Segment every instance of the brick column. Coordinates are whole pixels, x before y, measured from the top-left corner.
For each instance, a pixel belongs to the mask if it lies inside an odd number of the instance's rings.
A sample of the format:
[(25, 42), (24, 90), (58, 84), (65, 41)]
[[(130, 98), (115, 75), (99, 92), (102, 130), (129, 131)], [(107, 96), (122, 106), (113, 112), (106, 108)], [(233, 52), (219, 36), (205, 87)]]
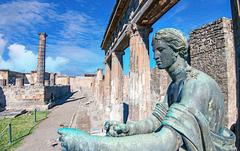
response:
[(148, 105), (150, 101), (150, 77), (151, 77), (150, 73), (149, 48), (149, 33), (151, 32), (151, 28), (147, 27), (138, 26), (135, 24), (136, 25), (132, 25), (128, 33), (130, 37), (130, 81), (129, 86), (130, 84), (129, 93), (129, 120), (139, 120), (144, 118), (148, 116), (149, 109), (150, 111), (151, 109), (151, 105)]
[(47, 34), (45, 33), (39, 33), (39, 41), (38, 54), (38, 58), (37, 73), (37, 84), (42, 85), (44, 85), (45, 71), (45, 56), (46, 44), (46, 40)]
[(236, 124), (236, 137), (237, 137), (236, 141), (236, 145), (239, 151), (240, 149), (240, 101), (240, 81), (239, 83), (240, 77), (240, 71), (239, 73), (240, 65), (240, 29), (240, 4), (239, 0), (230, 0), (231, 2), (232, 15), (233, 29), (234, 34), (235, 48), (236, 67), (236, 71), (237, 83), (236, 81), (237, 87), (237, 102), (238, 112), (238, 116)]
[(124, 52), (118, 52), (114, 51), (112, 54), (112, 58), (111, 83), (111, 104), (110, 119), (112, 120), (123, 121), (123, 56)]

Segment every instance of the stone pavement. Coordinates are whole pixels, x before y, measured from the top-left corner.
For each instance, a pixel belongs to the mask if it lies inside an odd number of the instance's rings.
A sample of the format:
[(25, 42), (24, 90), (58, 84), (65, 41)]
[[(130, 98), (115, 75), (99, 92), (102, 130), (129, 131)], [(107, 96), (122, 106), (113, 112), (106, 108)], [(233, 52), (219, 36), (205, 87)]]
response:
[[(71, 122), (73, 116), (77, 110), (81, 102), (86, 101), (86, 99), (79, 93), (81, 92), (77, 92), (67, 100), (68, 102), (61, 105), (57, 106), (52, 109), (51, 108), (51, 112), (48, 116), (48, 118), (41, 122), (33, 133), (25, 138), (22, 145), (18, 148), (15, 150), (20, 151), (59, 151), (61, 150), (60, 145), (57, 141), (57, 140), (59, 136), (57, 133), (57, 129), (61, 127), (62, 126), (68, 126)], [(53, 148), (52, 144), (56, 144)]]

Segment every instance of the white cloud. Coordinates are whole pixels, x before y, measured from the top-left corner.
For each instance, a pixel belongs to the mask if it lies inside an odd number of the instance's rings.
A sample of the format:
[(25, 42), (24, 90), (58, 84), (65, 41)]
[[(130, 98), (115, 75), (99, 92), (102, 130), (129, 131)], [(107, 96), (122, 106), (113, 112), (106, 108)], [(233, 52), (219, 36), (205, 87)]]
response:
[[(37, 45), (38, 47), (37, 38), (38, 38), (37, 33), (41, 31), (48, 33), (46, 54), (51, 57), (46, 57), (46, 69), (49, 71), (60, 72), (64, 71), (65, 74), (72, 73), (70, 74), (80, 73), (91, 70), (95, 68), (99, 68), (99, 65), (103, 62), (104, 56), (100, 50), (100, 44), (104, 29), (100, 22), (96, 21), (99, 19), (94, 18), (82, 11), (70, 10), (65, 11), (62, 7), (52, 3), (44, 3), (32, 0), (27, 1), (25, 0), (17, 0), (13, 1), (9, 1), (5, 3), (0, 3), (0, 33), (4, 34), (5, 40), (1, 42), (2, 36), (0, 34), (0, 68), (10, 68), (8, 69), (24, 72), (28, 72), (36, 69)], [(7, 43), (13, 44), (4, 51)], [(63, 67), (67, 64), (71, 64), (68, 69)], [(25, 45), (15, 44), (12, 43), (20, 43)], [(31, 45), (31, 50), (27, 49)], [(53, 46), (49, 49), (49, 45)]]
[(60, 14), (59, 13), (57, 19), (62, 25), (62, 29), (57, 32), (61, 38), (59, 43), (66, 43), (66, 41), (71, 42), (71, 44), (80, 44), (81, 46), (88, 45), (89, 45), (95, 41), (99, 40), (103, 32), (103, 27), (102, 27), (97, 23), (95, 19), (88, 15), (82, 12), (72, 11), (67, 11), (67, 12)]
[[(25, 46), (20, 44), (13, 44), (8, 47), (8, 54), (9, 58), (6, 60), (4, 60), (1, 56), (0, 61), (0, 68), (13, 70), (23, 72), (29, 72), (33, 70), (36, 70), (37, 62), (37, 55), (32, 52), (34, 51), (28, 50), (27, 50)], [(51, 58), (53, 57), (47, 57), (46, 62), (46, 63), (48, 66), (46, 71), (57, 72), (61, 71), (68, 62), (69, 61), (65, 58), (61, 57)]]
[(53, 13), (53, 9), (54, 7), (49, 3), (42, 3), (35, 1), (11, 1), (13, 2), (4, 3), (0, 5), (0, 17), (1, 15), (0, 23), (0, 30), (5, 31), (12, 33), (14, 28), (14, 32), (19, 32), (24, 35), (24, 32), (29, 33), (29, 29), (31, 28), (31, 30), (35, 29), (34, 25), (38, 25), (41, 24), (46, 23), (46, 17), (51, 15)]
[(51, 58), (53, 57), (47, 57), (46, 60), (46, 71), (51, 72), (57, 72), (62, 69), (59, 68), (64, 68), (64, 66), (70, 61), (66, 58), (62, 57)]
[(74, 45), (75, 46), (64, 45), (60, 45), (58, 46), (54, 45), (50, 45), (49, 48), (49, 50), (57, 50), (53, 52), (52, 53), (48, 52), (51, 56), (53, 56), (57, 54), (59, 56), (63, 56), (67, 58), (68, 58), (69, 62), (68, 63), (68, 67), (63, 70), (65, 71), (62, 71), (66, 74), (77, 75), (84, 73), (92, 73), (96, 71), (96, 69), (102, 67), (103, 62), (104, 58), (104, 52), (99, 50), (95, 50), (93, 53), (92, 49), (84, 48)]

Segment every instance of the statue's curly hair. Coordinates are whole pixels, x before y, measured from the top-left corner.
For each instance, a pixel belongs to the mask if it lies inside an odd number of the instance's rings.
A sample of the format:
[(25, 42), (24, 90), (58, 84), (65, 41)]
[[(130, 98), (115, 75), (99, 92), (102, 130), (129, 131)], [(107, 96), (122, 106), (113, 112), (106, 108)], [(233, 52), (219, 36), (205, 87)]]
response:
[(168, 46), (172, 48), (175, 52), (178, 52), (180, 56), (186, 60), (188, 57), (188, 45), (187, 41), (182, 32), (176, 29), (172, 28), (166, 28), (159, 30), (153, 37), (153, 41), (156, 40), (162, 40), (166, 42)]

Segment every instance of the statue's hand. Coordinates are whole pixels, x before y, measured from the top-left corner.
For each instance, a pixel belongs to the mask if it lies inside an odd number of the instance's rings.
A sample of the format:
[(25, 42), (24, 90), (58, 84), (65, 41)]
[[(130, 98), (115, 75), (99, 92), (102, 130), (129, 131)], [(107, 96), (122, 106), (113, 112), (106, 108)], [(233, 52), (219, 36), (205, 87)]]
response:
[(92, 150), (89, 148), (93, 148), (95, 146), (97, 146), (97, 141), (98, 139), (93, 136), (91, 136), (87, 133), (78, 129), (70, 128), (61, 128), (57, 130), (60, 135), (59, 141), (61, 142), (62, 151), (73, 151), (71, 150), (78, 151), (85, 151)]
[(119, 137), (123, 136), (127, 136), (129, 135), (129, 131), (130, 129), (128, 125), (120, 122), (114, 121), (107, 121), (106, 123), (105, 121), (104, 128), (106, 131), (106, 135), (108, 136)]

